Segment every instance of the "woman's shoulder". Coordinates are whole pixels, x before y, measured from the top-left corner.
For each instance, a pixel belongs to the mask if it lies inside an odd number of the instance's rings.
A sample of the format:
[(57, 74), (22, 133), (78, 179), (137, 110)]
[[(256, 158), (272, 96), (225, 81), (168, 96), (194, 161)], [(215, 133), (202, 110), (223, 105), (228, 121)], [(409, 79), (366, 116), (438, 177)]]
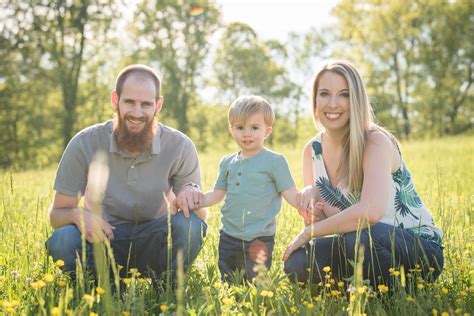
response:
[(320, 132), (312, 138), (305, 144), (304, 149), (304, 153), (311, 153), (312, 148), (314, 148), (316, 142), (317, 143), (321, 144), (321, 136), (322, 132)]
[(375, 129), (371, 131), (370, 131), (368, 136), (367, 143), (368, 146), (373, 146), (385, 148), (387, 149), (390, 148), (396, 149), (396, 141), (395, 137), (388, 132), (384, 130)]

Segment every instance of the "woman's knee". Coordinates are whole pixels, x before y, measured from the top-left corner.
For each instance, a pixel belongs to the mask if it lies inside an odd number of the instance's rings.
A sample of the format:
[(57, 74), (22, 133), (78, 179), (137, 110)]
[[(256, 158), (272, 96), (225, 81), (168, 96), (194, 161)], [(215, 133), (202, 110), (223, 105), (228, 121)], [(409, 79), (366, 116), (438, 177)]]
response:
[(306, 252), (304, 246), (291, 254), (289, 258), (285, 261), (284, 265), (284, 269), (285, 273), (289, 276), (292, 281), (299, 282), (306, 282), (308, 278), (308, 260)]

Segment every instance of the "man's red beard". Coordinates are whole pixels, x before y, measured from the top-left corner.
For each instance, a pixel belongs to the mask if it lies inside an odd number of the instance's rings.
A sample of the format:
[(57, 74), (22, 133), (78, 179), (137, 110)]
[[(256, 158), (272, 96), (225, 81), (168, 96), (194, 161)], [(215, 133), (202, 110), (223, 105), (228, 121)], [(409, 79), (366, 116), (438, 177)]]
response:
[(114, 132), (119, 149), (126, 152), (131, 153), (141, 153), (148, 149), (152, 141), (157, 129), (158, 123), (155, 115), (151, 121), (145, 116), (145, 125), (143, 129), (138, 133), (131, 133), (128, 129), (125, 121), (131, 116), (127, 114), (122, 120), (119, 110), (114, 116)]

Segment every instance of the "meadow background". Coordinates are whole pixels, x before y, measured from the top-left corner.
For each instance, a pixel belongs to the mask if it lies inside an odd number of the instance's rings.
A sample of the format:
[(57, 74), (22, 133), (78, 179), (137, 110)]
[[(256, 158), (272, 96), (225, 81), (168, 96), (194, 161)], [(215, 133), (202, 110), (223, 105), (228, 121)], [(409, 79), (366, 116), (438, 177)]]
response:
[[(241, 285), (220, 284), (217, 263), (218, 230), (220, 225), (219, 206), (210, 208), (208, 233), (203, 248), (193, 266), (176, 292), (163, 291), (158, 298), (149, 280), (142, 278), (133, 270), (129, 278), (121, 279), (122, 289), (113, 293), (108, 289), (98, 288), (87, 278), (77, 283), (70, 282), (46, 254), (44, 242), (52, 231), (48, 221), (47, 210), (53, 195), (52, 185), (55, 168), (21, 172), (7, 170), (1, 171), (0, 240), (0, 314), (56, 315), (77, 314), (85, 315), (106, 314), (112, 315), (177, 314), (195, 315), (216, 314), (251, 314), (342, 315), (346, 314), (393, 315), (471, 315), (474, 307), (473, 228), (471, 219), (473, 214), (474, 154), (474, 141), (472, 137), (457, 137), (402, 143), (402, 151), (422, 199), (433, 213), (436, 223), (444, 232), (445, 269), (435, 284), (420, 279), (416, 272), (405, 271), (406, 285), (402, 288), (400, 270), (393, 271), (396, 287), (387, 290), (356, 287), (356, 292), (350, 295), (346, 286), (331, 283), (331, 278), (311, 292), (308, 288), (302, 288), (290, 283), (284, 274), (281, 258), (286, 245), (303, 227), (296, 210), (285, 203), (279, 216), (273, 265), (270, 271), (262, 273), (253, 284)], [(201, 154), (204, 188), (210, 188), (213, 184), (218, 162), (224, 152)], [(301, 143), (295, 148), (286, 146), (273, 148), (285, 154), (289, 161), (291, 170), (299, 186), (302, 182), (301, 167)]]
[[(407, 1), (351, 0), (331, 1), (328, 19), (320, 16), (329, 7), (326, 1), (239, 1), (232, 4), (242, 12), (242, 19), (227, 20), (224, 13), (231, 0), (132, 0), (0, 0), (0, 314), (60, 315), (67, 314), (189, 314), (308, 314), (434, 315), (473, 314), (474, 268), (473, 260), (474, 136), (474, 2), (466, 0), (429, 0)], [(67, 143), (75, 133), (88, 126), (111, 118), (110, 95), (117, 72), (130, 63), (143, 63), (154, 67), (163, 79), (162, 92), (166, 101), (159, 120), (186, 133), (196, 145), (200, 154), (204, 189), (213, 185), (220, 157), (236, 149), (227, 132), (226, 107), (240, 94), (258, 94), (270, 99), (277, 114), (274, 131), (267, 143), (269, 147), (286, 155), (297, 184), (301, 186), (301, 151), (305, 142), (316, 134), (310, 115), (311, 80), (319, 63), (330, 58), (348, 58), (360, 69), (379, 122), (393, 132), (402, 142), (404, 158), (413, 176), (420, 195), (444, 233), (445, 270), (434, 285), (418, 278), (417, 271), (393, 271), (396, 288), (369, 289), (357, 282), (350, 295), (346, 287), (333, 283), (329, 271), (326, 284), (316, 285), (316, 292), (290, 284), (283, 274), (280, 258), (287, 243), (303, 227), (296, 213), (285, 203), (278, 219), (277, 241), (272, 270), (263, 272), (254, 284), (239, 286), (223, 285), (218, 281), (217, 254), (219, 206), (211, 208), (208, 233), (203, 250), (177, 291), (163, 291), (159, 298), (148, 280), (131, 271), (130, 277), (120, 280), (122, 288), (112, 293), (108, 288), (96, 287), (87, 276), (74, 285), (46, 255), (44, 243), (52, 230), (48, 222), (47, 211), (53, 195), (52, 186), (56, 166)], [(300, 6), (315, 16), (306, 28), (291, 29), (292, 9)], [(258, 24), (244, 23), (251, 14), (268, 30), (281, 32), (274, 37), (260, 33)], [(300, 15), (298, 22), (306, 20)]]

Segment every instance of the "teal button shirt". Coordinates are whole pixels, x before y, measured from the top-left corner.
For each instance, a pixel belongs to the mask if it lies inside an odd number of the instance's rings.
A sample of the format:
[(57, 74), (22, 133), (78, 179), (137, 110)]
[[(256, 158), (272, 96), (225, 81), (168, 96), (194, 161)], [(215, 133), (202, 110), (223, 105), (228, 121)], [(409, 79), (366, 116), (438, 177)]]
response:
[(257, 237), (274, 235), (276, 230), (276, 217), (281, 208), (281, 192), (291, 188), (295, 186), (286, 160), (284, 156), (264, 148), (260, 153), (250, 158), (240, 159), (237, 153), (226, 156), (220, 161), (218, 177), (214, 188), (226, 191), (226, 198), (222, 210), (222, 231), (233, 237), (248, 241)]

